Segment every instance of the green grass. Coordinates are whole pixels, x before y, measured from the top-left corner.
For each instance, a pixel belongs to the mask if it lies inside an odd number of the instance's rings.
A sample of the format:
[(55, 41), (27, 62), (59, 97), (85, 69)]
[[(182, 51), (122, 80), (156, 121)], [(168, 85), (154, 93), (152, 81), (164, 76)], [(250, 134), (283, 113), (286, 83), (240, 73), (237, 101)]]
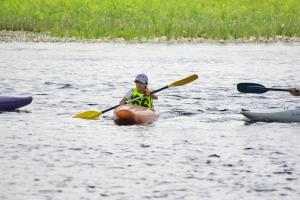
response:
[(182, 37), (189, 38), (194, 38), (201, 37), (207, 39), (225, 39), (236, 38), (263, 37), (268, 38), (278, 36), (276, 35), (291, 37), (293, 36), (300, 37), (300, 0), (269, 0), (265, 1), (261, 0), (0, 0), (0, 30), (11, 30), (15, 31), (19, 30), (37, 32), (51, 32), (51, 36), (66, 37), (95, 38), (103, 38), (108, 37), (112, 39), (124, 37), (127, 41), (135, 38), (140, 39), (145, 38), (150, 39), (165, 36), (169, 39), (173, 38), (177, 39)]

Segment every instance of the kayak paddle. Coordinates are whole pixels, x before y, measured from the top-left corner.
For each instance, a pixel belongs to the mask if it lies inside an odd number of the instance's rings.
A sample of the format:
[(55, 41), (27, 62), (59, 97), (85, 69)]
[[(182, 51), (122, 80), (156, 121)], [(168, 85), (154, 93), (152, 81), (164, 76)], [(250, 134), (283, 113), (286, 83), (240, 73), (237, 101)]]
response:
[[(104, 113), (114, 109), (121, 105), (117, 105), (115, 106), (110, 108), (103, 111), (94, 111), (92, 110), (88, 111), (78, 114), (72, 118), (94, 119), (98, 119), (99, 116)], [(153, 94), (165, 89), (175, 86), (181, 86), (189, 83), (197, 79), (199, 77), (195, 74), (181, 80), (175, 82), (171, 84), (161, 88), (157, 90), (152, 91), (151, 94)], [(126, 102), (127, 103), (134, 101), (138, 99), (142, 98), (144, 97), (138, 97), (136, 98)]]
[(238, 84), (237, 85), (237, 89), (239, 92), (246, 93), (264, 93), (270, 91), (268, 90), (277, 91), (289, 91), (289, 89), (281, 89), (271, 88), (267, 88), (264, 86), (259, 84), (253, 83), (240, 83)]

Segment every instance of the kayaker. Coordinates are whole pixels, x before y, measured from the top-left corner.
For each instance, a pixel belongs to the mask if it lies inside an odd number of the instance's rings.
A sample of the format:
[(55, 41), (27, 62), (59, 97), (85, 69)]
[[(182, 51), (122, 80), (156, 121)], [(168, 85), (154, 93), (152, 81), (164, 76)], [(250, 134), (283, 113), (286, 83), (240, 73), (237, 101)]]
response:
[(295, 96), (300, 96), (300, 94), (299, 89), (295, 88), (291, 88), (289, 89), (290, 93), (291, 94)]
[(129, 104), (138, 105), (151, 108), (154, 108), (153, 99), (157, 100), (158, 98), (158, 96), (154, 94), (151, 94), (151, 90), (150, 90), (147, 88), (148, 84), (148, 77), (144, 74), (138, 74), (136, 77), (134, 83), (135, 81), (136, 86), (137, 87), (133, 88), (127, 92), (124, 98), (120, 101), (119, 105), (125, 105), (127, 100), (131, 100), (136, 98), (139, 97), (144, 97), (142, 98), (132, 102), (129, 102)]

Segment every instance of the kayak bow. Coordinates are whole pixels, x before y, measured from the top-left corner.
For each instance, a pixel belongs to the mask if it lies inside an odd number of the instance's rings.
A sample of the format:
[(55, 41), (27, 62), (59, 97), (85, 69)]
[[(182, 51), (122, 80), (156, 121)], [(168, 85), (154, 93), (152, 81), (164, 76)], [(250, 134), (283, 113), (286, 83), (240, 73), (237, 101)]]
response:
[(118, 107), (114, 110), (114, 120), (116, 124), (121, 125), (129, 125), (146, 123), (154, 121), (158, 119), (159, 117), (159, 113), (157, 109), (153, 109), (141, 106), (128, 104), (126, 105), (122, 105)]
[(240, 114), (244, 115), (244, 116), (253, 121), (265, 121), (270, 122), (270, 121), (289, 122), (300, 122), (300, 109), (298, 108), (292, 109), (285, 108), (281, 109), (275, 109), (264, 111), (252, 111), (244, 109), (241, 109)]
[(9, 111), (14, 110), (27, 105), (31, 103), (33, 99), (30, 95), (30, 97), (16, 97), (0, 96), (0, 111)]

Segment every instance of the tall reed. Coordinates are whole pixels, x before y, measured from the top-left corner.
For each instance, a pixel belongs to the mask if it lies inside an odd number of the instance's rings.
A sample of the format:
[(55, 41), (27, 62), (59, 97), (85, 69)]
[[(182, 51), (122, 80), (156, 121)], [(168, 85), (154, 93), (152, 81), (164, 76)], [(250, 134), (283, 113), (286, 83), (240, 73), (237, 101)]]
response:
[(122, 37), (126, 39), (143, 38), (151, 39), (152, 38), (166, 36), (168, 39), (185, 37), (188, 38), (195, 38), (200, 37), (204, 38), (219, 39), (259, 37), (264, 37), (268, 38), (278, 35), (290, 37), (295, 36), (300, 37), (300, 5), (299, 0), (270, 0), (266, 1), (258, 0), (145, 0), (0, 0), (0, 30), (21, 30), (37, 32), (46, 32), (50, 31), (52, 36), (67, 37), (94, 38), (103, 38), (108, 37), (113, 39)]

